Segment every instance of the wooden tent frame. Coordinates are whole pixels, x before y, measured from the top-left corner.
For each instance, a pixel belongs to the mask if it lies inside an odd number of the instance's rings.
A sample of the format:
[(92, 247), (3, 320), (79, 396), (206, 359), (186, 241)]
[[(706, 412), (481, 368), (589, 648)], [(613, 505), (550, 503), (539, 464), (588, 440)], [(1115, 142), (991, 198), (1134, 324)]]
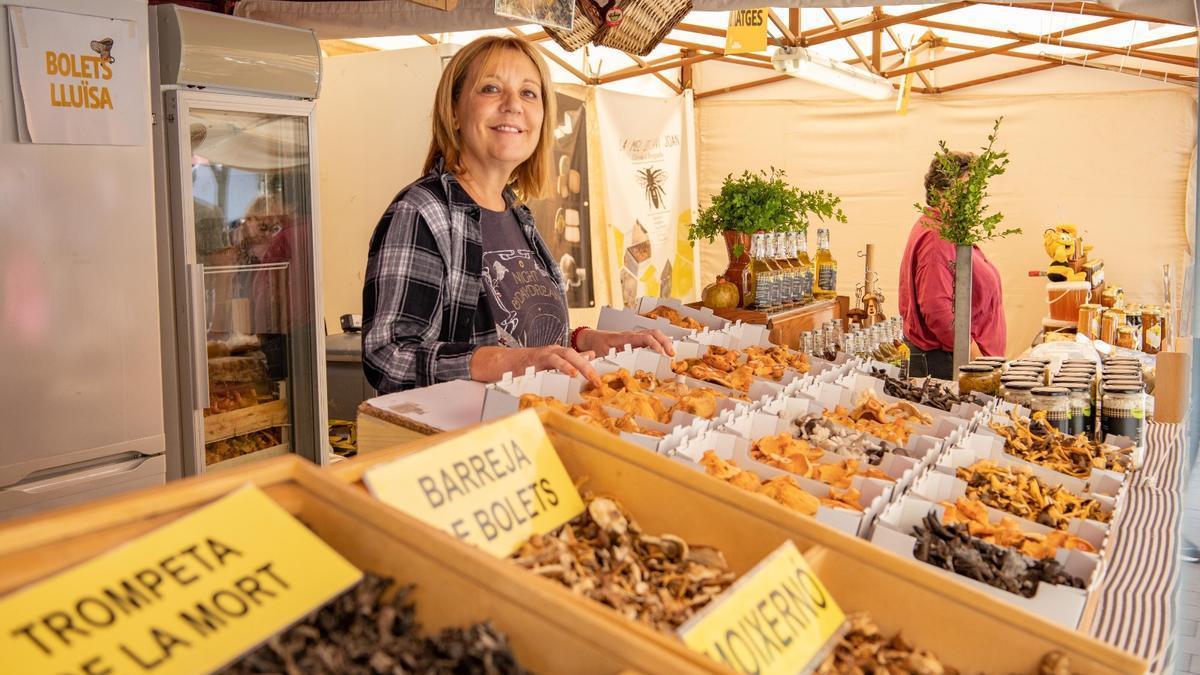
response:
[[(832, 8), (823, 9), (831, 24), (803, 31), (799, 8), (788, 8), (786, 21), (774, 8), (769, 10), (768, 41), (770, 45), (807, 47), (845, 39), (857, 57), (845, 63), (862, 66), (869, 72), (892, 80), (895, 88), (907, 73), (916, 73), (922, 84), (911, 88), (917, 94), (937, 95), (1065, 66), (1090, 68), (1152, 78), (1189, 87), (1197, 87), (1198, 58), (1150, 51), (1155, 46), (1197, 36), (1195, 28), (1187, 33), (1121, 46), (1094, 44), (1066, 38), (1094, 30), (1139, 21), (1168, 25), (1186, 25), (1178, 22), (1106, 8), (1089, 2), (1008, 2), (1000, 0), (960, 0), (901, 14), (890, 14), (878, 5), (867, 16), (843, 22)], [(677, 94), (692, 86), (692, 65), (712, 59), (745, 67), (775, 71), (768, 56), (761, 54), (726, 55), (724, 48), (685, 39), (688, 34), (725, 39), (725, 29), (685, 23), (678, 24), (662, 43), (680, 48), (677, 54), (650, 60), (627, 54), (633, 65), (601, 76), (585, 73), (540, 44), (551, 38), (544, 30), (527, 34), (516, 28), (509, 29), (585, 84), (602, 85), (634, 77), (654, 76)], [(1092, 17), (1097, 21), (1040, 35), (990, 29), (951, 22), (954, 11), (982, 4)], [(975, 60), (992, 54), (1041, 63), (935, 87), (929, 75), (939, 67)], [(907, 52), (892, 28), (899, 24), (928, 29), (925, 36), (912, 52), (940, 46), (960, 53), (904, 67)], [(739, 91), (786, 80), (788, 75), (777, 74), (748, 82), (695, 93), (697, 99)], [(1103, 58), (1112, 57), (1133, 58), (1190, 69), (1190, 74), (1101, 62)], [(999, 45), (986, 47), (955, 42), (938, 35), (937, 31), (977, 35), (1009, 40)], [(1062, 57), (1015, 51), (1019, 48), (1042, 43), (1084, 51), (1082, 57)], [(329, 56), (374, 49), (343, 40), (322, 42)], [(867, 53), (851, 37), (870, 33), (871, 49)], [(679, 82), (667, 77), (663, 71), (680, 69)], [(884, 51), (882, 36), (886, 34), (896, 48)], [(429, 35), (418, 36), (431, 45), (439, 41)]]

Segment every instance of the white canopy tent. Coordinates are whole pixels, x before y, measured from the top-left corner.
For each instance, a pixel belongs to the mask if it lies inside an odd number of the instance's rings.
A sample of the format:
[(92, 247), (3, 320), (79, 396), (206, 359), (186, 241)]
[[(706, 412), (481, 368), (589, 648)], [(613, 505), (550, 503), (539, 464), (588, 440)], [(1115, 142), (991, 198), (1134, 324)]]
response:
[[(1009, 173), (995, 180), (993, 203), (1023, 235), (983, 247), (1004, 274), (1010, 352), (1020, 351), (1038, 331), (1046, 309), (1044, 283), (1026, 274), (1049, 263), (1041, 247), (1041, 230), (1066, 221), (1079, 225), (1108, 266), (1108, 279), (1126, 288), (1134, 301), (1161, 302), (1161, 265), (1172, 264), (1179, 287), (1190, 259), (1186, 195), (1195, 139), (1196, 29), (1119, 12), (1091, 3), (954, 3), (932, 5), (775, 9), (770, 38), (777, 43), (801, 43), (829, 57), (879, 72), (898, 83), (905, 71), (919, 69), (907, 116), (896, 115), (894, 101), (868, 101), (777, 73), (763, 54), (724, 55), (725, 11), (694, 11), (645, 59), (600, 46), (565, 52), (537, 26), (514, 26), (477, 31), (357, 38), (323, 42), (330, 54), (409, 48), (437, 43), (463, 44), (483, 33), (516, 32), (535, 42), (548, 58), (556, 80), (657, 97), (674, 97), (689, 83), (696, 102), (698, 145), (696, 167), (699, 201), (704, 206), (728, 173), (777, 166), (804, 189), (827, 189), (841, 196), (850, 222), (833, 229), (833, 251), (842, 264), (842, 293), (850, 294), (863, 275), (856, 256), (864, 243), (874, 243), (886, 313), (894, 313), (900, 252), (922, 195), (921, 180), (938, 139), (968, 150), (981, 144), (995, 117), (1005, 117), (999, 143), (1013, 154)], [(702, 278), (709, 280), (727, 264), (719, 242), (701, 247)], [(937, 44), (922, 52), (920, 66), (903, 67), (904, 51), (932, 32)], [(239, 4), (239, 12), (256, 17), (263, 3), (253, 0)], [(473, 3), (464, 3), (444, 17), (482, 13)], [(603, 209), (593, 211), (593, 222), (605, 224)], [(612, 280), (596, 276), (596, 286), (612, 286)], [(370, 3), (381, 11), (393, 3)]]

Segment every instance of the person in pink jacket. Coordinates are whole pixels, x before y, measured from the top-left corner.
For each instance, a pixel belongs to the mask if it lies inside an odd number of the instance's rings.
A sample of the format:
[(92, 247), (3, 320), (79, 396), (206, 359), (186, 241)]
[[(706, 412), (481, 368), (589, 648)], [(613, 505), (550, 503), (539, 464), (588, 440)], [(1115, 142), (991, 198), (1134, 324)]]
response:
[[(929, 375), (943, 379), (953, 379), (954, 315), (954, 271), (956, 256), (955, 245), (940, 238), (938, 214), (922, 215), (912, 227), (901, 262), (898, 297), (905, 335), (913, 357), (913, 377)], [(973, 248), (973, 276), (970, 356), (1004, 356), (1006, 345), (1006, 327), (1001, 280), (998, 270), (977, 246)], [(925, 177), (926, 203), (932, 205), (935, 191), (946, 188), (949, 180), (935, 157)], [(970, 153), (954, 152), (960, 168), (956, 179), (964, 175), (972, 157)]]

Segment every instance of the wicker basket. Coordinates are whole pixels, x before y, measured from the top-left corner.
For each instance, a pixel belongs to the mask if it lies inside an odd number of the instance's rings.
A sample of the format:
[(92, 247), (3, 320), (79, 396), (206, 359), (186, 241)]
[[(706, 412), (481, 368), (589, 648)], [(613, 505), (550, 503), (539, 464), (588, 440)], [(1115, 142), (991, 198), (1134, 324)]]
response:
[(599, 35), (594, 39), (596, 44), (613, 48), (642, 56), (649, 54), (666, 36), (693, 8), (692, 0), (626, 0), (621, 6), (624, 13), (621, 22), (615, 26), (603, 26)]
[(565, 50), (574, 52), (595, 39), (605, 24), (600, 11), (590, 0), (577, 0), (572, 30), (568, 31), (549, 26), (544, 27), (548, 35)]
[(577, 0), (573, 31), (567, 31), (546, 26), (546, 31), (560, 46), (569, 51), (575, 51), (589, 42), (643, 56), (648, 55), (692, 8), (692, 0), (624, 0), (619, 6), (622, 12), (621, 22), (614, 26), (607, 25), (602, 11), (590, 0)]

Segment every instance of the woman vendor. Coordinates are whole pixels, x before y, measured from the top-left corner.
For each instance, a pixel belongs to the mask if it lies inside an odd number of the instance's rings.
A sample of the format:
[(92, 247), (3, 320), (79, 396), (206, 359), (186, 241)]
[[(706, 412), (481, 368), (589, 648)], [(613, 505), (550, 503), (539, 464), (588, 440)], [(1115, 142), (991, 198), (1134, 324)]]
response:
[(540, 195), (550, 176), (554, 92), (547, 66), (531, 45), (515, 37), (487, 36), (464, 46), (444, 69), (434, 101), (432, 137), (422, 177), (401, 190), (381, 218), (371, 238), (363, 300), (363, 365), (369, 383), (382, 394), (458, 379), (493, 382), (507, 372), (522, 373), (528, 366), (599, 380), (589, 359), (626, 344), (673, 355), (670, 340), (659, 331), (611, 332), (582, 327), (570, 330), (562, 274), (535, 227), (531, 212), (522, 200)]
[[(926, 212), (912, 227), (901, 262), (899, 285), (899, 310), (903, 320), (903, 329), (913, 357), (911, 375), (915, 377), (931, 376), (947, 380), (953, 378), (954, 320), (954, 266), (956, 258), (955, 246), (939, 237), (940, 222), (935, 213)], [(1005, 356), (1006, 330), (1000, 274), (977, 246), (973, 250), (973, 271), (970, 356)], [(926, 203), (932, 208), (936, 194), (964, 176), (973, 157), (970, 153), (954, 152), (958, 168), (957, 176), (948, 176), (935, 156), (925, 177)], [(920, 372), (922, 359), (927, 366), (927, 372)]]

